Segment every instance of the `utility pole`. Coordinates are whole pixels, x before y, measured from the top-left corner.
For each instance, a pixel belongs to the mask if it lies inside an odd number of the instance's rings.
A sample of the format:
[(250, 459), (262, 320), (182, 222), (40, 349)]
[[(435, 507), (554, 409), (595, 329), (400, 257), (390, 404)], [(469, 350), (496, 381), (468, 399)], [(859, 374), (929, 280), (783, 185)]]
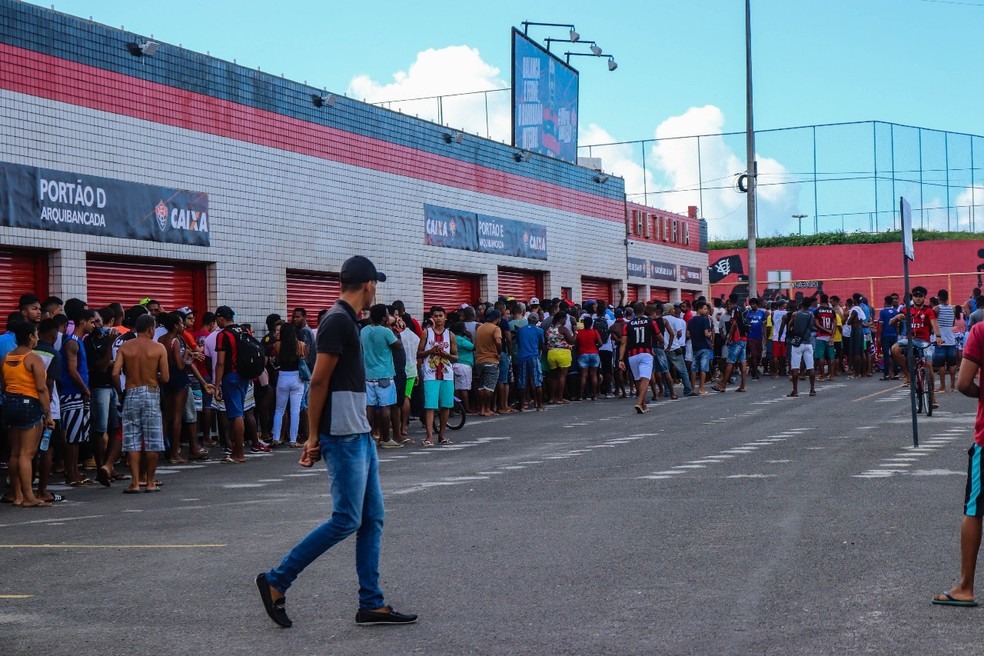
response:
[(747, 201), (748, 264), (748, 288), (750, 297), (757, 297), (756, 210), (757, 166), (755, 159), (755, 143), (753, 111), (751, 36), (750, 0), (745, 0), (746, 61), (746, 119)]
[(799, 235), (802, 235), (802, 220), (803, 218), (807, 218), (808, 214), (795, 214), (791, 216), (793, 217), (792, 218), (798, 219), (799, 225)]

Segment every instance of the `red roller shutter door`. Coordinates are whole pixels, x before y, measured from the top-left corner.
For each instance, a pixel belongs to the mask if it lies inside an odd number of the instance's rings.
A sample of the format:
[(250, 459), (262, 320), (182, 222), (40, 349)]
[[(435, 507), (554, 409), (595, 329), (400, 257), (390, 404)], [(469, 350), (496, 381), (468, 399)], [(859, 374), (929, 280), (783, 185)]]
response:
[(138, 303), (145, 298), (157, 300), (165, 311), (173, 311), (185, 306), (197, 310), (199, 320), (202, 313), (208, 309), (205, 291), (205, 264), (163, 260), (117, 258), (89, 255), (86, 262), (87, 284), (87, 302), (90, 308), (96, 309), (117, 301), (127, 308)]
[(607, 279), (582, 277), (581, 282), (581, 302), (583, 303), (589, 300), (604, 300), (610, 304), (612, 300), (612, 281)]
[(687, 291), (683, 290), (681, 293), (681, 301), (687, 301), (691, 302), (691, 304), (695, 301), (696, 297), (696, 293), (691, 291)]
[(511, 296), (526, 303), (533, 297), (541, 299), (543, 294), (543, 276), (541, 272), (517, 269), (499, 268), (498, 273), (498, 295), (507, 297)]
[(631, 284), (627, 286), (626, 304), (632, 304), (642, 299), (644, 292), (644, 286)]
[(650, 292), (651, 300), (663, 302), (669, 302), (670, 298), (670, 290), (665, 288), (651, 287)]
[(287, 288), (286, 293), (287, 301), (286, 316), (290, 316), (294, 308), (303, 307), (307, 313), (307, 322), (310, 327), (317, 328), (317, 315), (321, 310), (331, 308), (340, 295), (340, 282), (338, 274), (287, 270), (286, 276)]
[(43, 251), (0, 249), (0, 279), (4, 283), (0, 285), (0, 331), (5, 330), (7, 315), (17, 310), (20, 296), (24, 294), (35, 294), (42, 302), (48, 295), (47, 253)]
[(428, 270), (423, 271), (423, 297), (424, 311), (429, 312), (430, 308), (435, 305), (443, 307), (449, 312), (458, 307), (463, 303), (475, 304), (479, 296), (479, 277), (474, 275)]

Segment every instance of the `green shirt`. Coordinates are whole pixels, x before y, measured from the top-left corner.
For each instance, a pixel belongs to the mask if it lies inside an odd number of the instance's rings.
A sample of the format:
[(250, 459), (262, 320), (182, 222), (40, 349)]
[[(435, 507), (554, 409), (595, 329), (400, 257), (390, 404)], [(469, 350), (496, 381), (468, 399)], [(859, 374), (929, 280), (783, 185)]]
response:
[(455, 335), (455, 338), (457, 347), (458, 363), (465, 364), (474, 367), (475, 363), (475, 358), (474, 354), (475, 348), (474, 344), (467, 336), (459, 335)]
[(363, 327), (360, 333), (366, 380), (377, 380), (395, 377), (395, 366), (390, 346), (398, 341), (391, 329), (383, 326), (375, 325), (371, 325)]

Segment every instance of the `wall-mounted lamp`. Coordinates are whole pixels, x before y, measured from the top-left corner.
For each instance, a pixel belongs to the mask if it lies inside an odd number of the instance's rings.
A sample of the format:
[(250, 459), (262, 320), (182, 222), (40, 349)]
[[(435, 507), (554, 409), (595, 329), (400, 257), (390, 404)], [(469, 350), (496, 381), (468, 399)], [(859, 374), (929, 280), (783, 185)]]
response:
[(328, 93), (317, 95), (312, 95), (312, 101), (315, 106), (320, 107), (334, 107), (336, 103), (336, 98), (334, 94)]
[(608, 67), (609, 71), (614, 71), (617, 69), (618, 65), (617, 63), (612, 56), (609, 56)]
[(579, 34), (575, 33), (577, 37), (576, 39), (572, 39), (544, 38), (549, 53), (552, 42), (572, 43), (593, 44), (590, 46), (593, 53), (596, 49), (598, 53), (602, 52), (601, 46), (600, 48), (595, 41), (581, 41)]
[(532, 25), (539, 26), (561, 27), (565, 27), (569, 28), (569, 42), (578, 42), (580, 39), (580, 35), (573, 24), (566, 24), (546, 23), (523, 21), (522, 23), (524, 30), (524, 35), (528, 33), (528, 27)]
[(606, 174), (599, 174), (594, 177), (594, 181), (600, 184), (605, 184), (610, 178), (610, 176)]
[(138, 57), (147, 56), (155, 56), (160, 44), (157, 42), (149, 40), (141, 43), (131, 43), (126, 46), (131, 55)]
[(530, 162), (533, 154), (529, 151), (521, 151), (513, 154), (513, 159), (517, 162)]
[(450, 133), (443, 133), (442, 138), (446, 144), (450, 144), (453, 142), (460, 145), (463, 141), (463, 133), (457, 130), (453, 135)]

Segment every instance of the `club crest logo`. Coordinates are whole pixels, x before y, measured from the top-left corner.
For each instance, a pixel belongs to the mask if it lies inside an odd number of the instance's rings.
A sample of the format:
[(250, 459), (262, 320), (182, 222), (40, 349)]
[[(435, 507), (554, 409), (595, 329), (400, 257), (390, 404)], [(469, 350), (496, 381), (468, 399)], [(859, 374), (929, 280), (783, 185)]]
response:
[(158, 224), (162, 231), (166, 230), (168, 222), (168, 209), (166, 205), (163, 201), (160, 201), (155, 208), (154, 212), (157, 219)]

